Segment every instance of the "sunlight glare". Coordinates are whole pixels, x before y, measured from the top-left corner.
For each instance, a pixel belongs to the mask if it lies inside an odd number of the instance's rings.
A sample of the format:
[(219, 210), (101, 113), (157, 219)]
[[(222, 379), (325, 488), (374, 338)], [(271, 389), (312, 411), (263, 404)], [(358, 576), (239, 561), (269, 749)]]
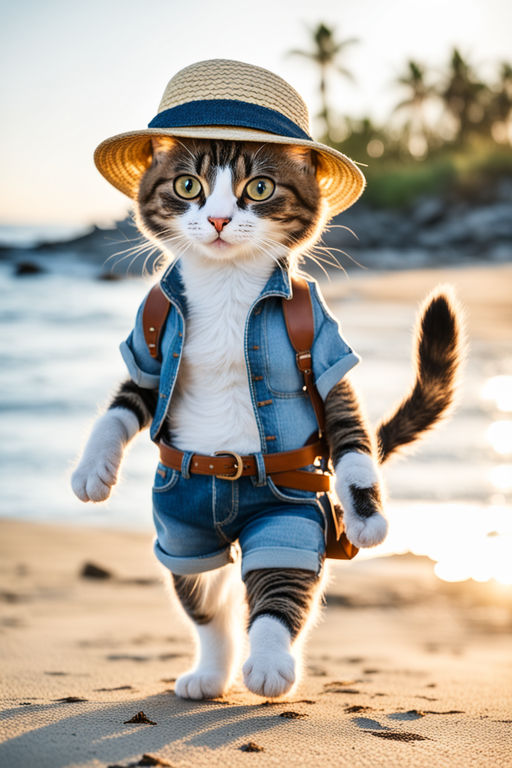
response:
[(482, 505), (459, 502), (436, 505), (401, 502), (389, 508), (390, 530), (386, 542), (371, 550), (361, 550), (360, 558), (387, 555), (409, 551), (418, 556), (426, 556), (435, 562), (434, 571), (437, 577), (444, 581), (454, 582), (472, 579), (478, 582), (494, 581), (504, 585), (512, 585), (512, 560), (511, 556), (512, 532), (512, 508), (508, 505)]
[(506, 375), (500, 375), (489, 378), (485, 383), (482, 390), (482, 398), (486, 401), (490, 402), (502, 412), (512, 412), (512, 376)]
[(489, 472), (489, 478), (495, 489), (503, 493), (512, 492), (512, 464), (501, 464), (493, 467)]
[(435, 574), (443, 581), (452, 582), (464, 581), (471, 578), (471, 563), (459, 560), (443, 560), (436, 563), (434, 570)]
[(495, 452), (504, 456), (512, 454), (512, 421), (500, 420), (492, 423), (488, 428), (486, 432), (486, 436), (487, 440), (491, 445)]

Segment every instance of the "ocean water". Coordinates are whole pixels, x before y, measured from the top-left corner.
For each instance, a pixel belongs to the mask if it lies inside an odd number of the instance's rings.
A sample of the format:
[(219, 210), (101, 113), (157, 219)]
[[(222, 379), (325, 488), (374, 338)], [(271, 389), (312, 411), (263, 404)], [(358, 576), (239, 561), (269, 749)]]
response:
[[(151, 530), (151, 485), (158, 453), (146, 432), (135, 441), (124, 462), (121, 479), (110, 500), (97, 505), (80, 503), (72, 493), (68, 477), (92, 422), (126, 372), (117, 347), (131, 329), (137, 308), (152, 281), (139, 278), (113, 282), (97, 281), (93, 268), (48, 256), (46, 274), (16, 278), (11, 263), (0, 263), (0, 413), (0, 515), (23, 519)], [(455, 415), (427, 437), (413, 454), (390, 462), (383, 469), (389, 496), (390, 533), (386, 542), (363, 556), (409, 551), (435, 558), (438, 576), (447, 579), (491, 579), (512, 585), (512, 341), (472, 343)], [(364, 360), (352, 374), (372, 422), (376, 423), (405, 392), (411, 381), (411, 333), (415, 308), (407, 304), (368, 304), (350, 298), (329, 303), (341, 321), (344, 336)]]

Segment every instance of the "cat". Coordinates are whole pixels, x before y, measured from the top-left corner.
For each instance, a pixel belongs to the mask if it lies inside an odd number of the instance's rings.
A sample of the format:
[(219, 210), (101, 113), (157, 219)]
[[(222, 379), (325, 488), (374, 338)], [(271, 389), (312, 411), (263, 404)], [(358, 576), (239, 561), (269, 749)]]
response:
[[(152, 139), (152, 161), (141, 180), (136, 203), (136, 221), (142, 233), (171, 257), (170, 275), (181, 280), (187, 316), (185, 330), (178, 340), (183, 345), (174, 391), (159, 437), (191, 458), (192, 452), (210, 455), (220, 451), (249, 455), (273, 450), (270, 442), (263, 448), (244, 351), (247, 320), (272, 276), (281, 273), (283, 279), (299, 271), (304, 252), (316, 240), (326, 221), (316, 174), (316, 154), (310, 148), (234, 141), (160, 137)], [(341, 375), (325, 394), (325, 430), (347, 537), (358, 547), (374, 546), (384, 540), (388, 525), (383, 509), (384, 492), (378, 464), (437, 422), (452, 402), (460, 350), (457, 309), (446, 292), (437, 292), (428, 299), (420, 315), (417, 333), (417, 368), (414, 388), (376, 434), (368, 427), (350, 380)], [(179, 568), (171, 575), (175, 591), (198, 635), (198, 658), (195, 667), (176, 680), (175, 694), (192, 700), (220, 696), (227, 692), (236, 674), (240, 647), (240, 582), (231, 544), (236, 547), (228, 525), (243, 494), (268, 492), (266, 483), (242, 492), (242, 483), (191, 474), (189, 462), (181, 473), (160, 464), (155, 478), (156, 520), (159, 537), (168, 522), (163, 500), (182, 516), (173, 531), (183, 547), (192, 546), (194, 517), (201, 526), (197, 487), (208, 483), (220, 497), (212, 502), (214, 521), (218, 505), (226, 503), (227, 516), (216, 526), (217, 540), (227, 549), (209, 561), (210, 570)], [(323, 552), (319, 543), (317, 552), (287, 568), (286, 556), (279, 567), (250, 567), (244, 571), (250, 653), (242, 669), (246, 688), (260, 696), (277, 697), (289, 692), (297, 681), (302, 641), (322, 591)], [(134, 435), (152, 423), (159, 404), (158, 367), (141, 373), (133, 358), (133, 347), (125, 348), (124, 356), (132, 377), (120, 385), (107, 410), (96, 422), (72, 479), (73, 492), (83, 501), (106, 500), (116, 481), (124, 450)], [(273, 504), (278, 498), (281, 518), (317, 535), (322, 512), (315, 495), (274, 487)], [(240, 535), (242, 549), (262, 519), (263, 510), (257, 508)], [(187, 562), (161, 552), (175, 545), (171, 535), (155, 550), (164, 564)], [(337, 328), (314, 285), (326, 327)], [(287, 398), (298, 393), (280, 392), (274, 381), (275, 397)], [(300, 509), (301, 518), (286, 518), (287, 511)], [(357, 360), (349, 348), (350, 368)], [(205, 540), (212, 535), (204, 528)]]

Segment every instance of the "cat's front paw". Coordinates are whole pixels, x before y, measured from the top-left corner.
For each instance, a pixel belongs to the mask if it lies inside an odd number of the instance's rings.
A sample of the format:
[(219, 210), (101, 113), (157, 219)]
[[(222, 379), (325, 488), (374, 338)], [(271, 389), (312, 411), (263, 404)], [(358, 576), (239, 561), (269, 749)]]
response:
[(383, 542), (386, 537), (388, 529), (388, 523), (385, 517), (377, 510), (373, 512), (371, 516), (365, 519), (356, 514), (348, 513), (345, 505), (344, 512), (344, 521), (345, 533), (349, 541), (358, 548), (373, 547)]
[(71, 477), (71, 485), (76, 496), (83, 502), (91, 501), (96, 502), (103, 501), (109, 497), (111, 489), (116, 482), (123, 455), (125, 445), (135, 435), (139, 428), (138, 420), (134, 413), (124, 408), (111, 408), (96, 421), (87, 443), (81, 460)]
[(371, 457), (365, 454), (353, 452), (345, 454), (336, 466), (336, 490), (344, 511), (344, 525), (346, 535), (350, 542), (360, 548), (376, 546), (384, 540), (387, 534), (388, 523), (383, 514), (380, 480), (377, 469)]
[(100, 456), (93, 459), (83, 460), (72, 474), (71, 479), (71, 483), (73, 491), (78, 498), (84, 502), (92, 501), (97, 502), (106, 500), (109, 496), (112, 488), (116, 484), (119, 465), (119, 461), (116, 461), (109, 458)]

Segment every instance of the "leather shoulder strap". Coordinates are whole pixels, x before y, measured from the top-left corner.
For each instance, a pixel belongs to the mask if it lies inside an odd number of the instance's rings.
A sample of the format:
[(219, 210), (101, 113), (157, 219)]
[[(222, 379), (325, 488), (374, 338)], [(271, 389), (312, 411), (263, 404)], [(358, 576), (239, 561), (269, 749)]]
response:
[(171, 306), (169, 301), (162, 291), (159, 282), (153, 286), (148, 296), (144, 307), (142, 320), (144, 336), (149, 353), (154, 358), (158, 359), (160, 356), (160, 338)]
[(312, 346), (314, 338), (314, 324), (313, 311), (308, 283), (305, 279), (296, 276), (291, 278), (292, 288), (292, 298), (283, 300), (284, 315), (289, 338), (296, 352), (309, 352)]
[(314, 340), (314, 318), (309, 285), (303, 277), (293, 276), (292, 281), (292, 299), (283, 299), (283, 310), (289, 339), (296, 353), (296, 359), (297, 365), (303, 376), (306, 389), (310, 398), (316, 416), (320, 438), (324, 432), (325, 422), (324, 404), (313, 380), (311, 348)]
[[(319, 428), (319, 436), (323, 435), (325, 419), (323, 402), (314, 384), (312, 368), (312, 360), (311, 349), (314, 339), (314, 318), (309, 287), (305, 278), (294, 276), (292, 280), (292, 299), (283, 299), (283, 310), (289, 339), (296, 353), (296, 359), (297, 365), (303, 376), (306, 389), (310, 398), (315, 413)], [(159, 359), (160, 349), (160, 339), (170, 308), (170, 302), (161, 290), (159, 282), (150, 291), (145, 304), (142, 317), (144, 337), (151, 357)]]

